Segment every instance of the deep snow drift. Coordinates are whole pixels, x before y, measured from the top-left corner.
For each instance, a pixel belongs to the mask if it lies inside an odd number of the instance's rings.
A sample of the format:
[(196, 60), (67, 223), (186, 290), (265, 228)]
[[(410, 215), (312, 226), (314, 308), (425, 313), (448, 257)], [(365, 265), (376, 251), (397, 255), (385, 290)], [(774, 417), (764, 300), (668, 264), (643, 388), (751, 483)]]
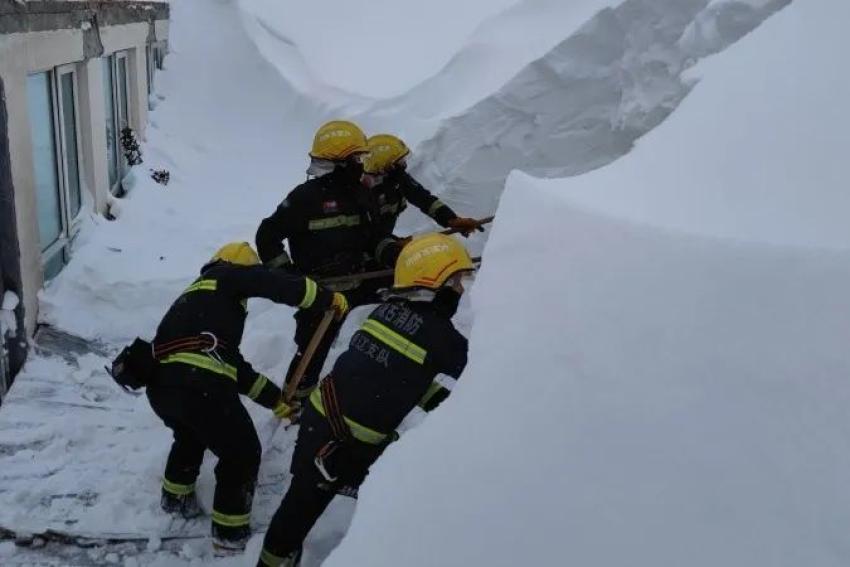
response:
[(458, 115), (443, 122), (435, 135), (420, 146), (416, 172), (428, 185), (442, 189), (447, 202), (467, 205), (482, 215), (496, 208), (507, 174), (515, 168), (537, 176), (556, 177), (579, 174), (604, 165), (629, 152), (635, 140), (665, 119), (687, 94), (692, 85), (681, 74), (697, 59), (726, 47), (791, 0), (719, 0), (628, 0), (604, 10), (538, 59), (531, 62), (499, 90)]
[(364, 486), (351, 529), (325, 565), (542, 565), (837, 566), (849, 563), (850, 492), (845, 489), (850, 470), (850, 349), (850, 241), (837, 219), (849, 213), (840, 151), (848, 146), (850, 80), (842, 73), (850, 4), (838, 2), (796, 2), (735, 46), (691, 71), (703, 80), (667, 122), (640, 141), (635, 152), (609, 167), (574, 179), (539, 181), (517, 172), (510, 177), (473, 294), (474, 322), (470, 365), (448, 402), (386, 453)]

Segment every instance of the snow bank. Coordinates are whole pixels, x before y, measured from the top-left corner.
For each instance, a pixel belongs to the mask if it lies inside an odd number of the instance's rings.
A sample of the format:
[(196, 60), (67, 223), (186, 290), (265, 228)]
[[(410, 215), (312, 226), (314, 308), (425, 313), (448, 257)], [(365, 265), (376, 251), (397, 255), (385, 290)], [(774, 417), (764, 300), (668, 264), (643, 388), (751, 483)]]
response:
[[(850, 4), (796, 2), (742, 43), (698, 68), (705, 78), (671, 121), (642, 140), (637, 151), (611, 168), (570, 180), (540, 181), (519, 173), (510, 176), (473, 295), (474, 320), (470, 365), (447, 404), (386, 452), (363, 487), (352, 527), (325, 565), (690, 565), (840, 566), (850, 562), (850, 495), (845, 488), (850, 469), (850, 353), (845, 344), (850, 332), (850, 252), (833, 216), (850, 212), (836, 185), (834, 151), (847, 145), (846, 78), (838, 77)], [(800, 141), (793, 161), (782, 152), (767, 161), (761, 151), (795, 133)], [(781, 111), (792, 98), (803, 108), (788, 115)], [(759, 97), (769, 85), (778, 105)], [(772, 183), (784, 174), (796, 182), (776, 186)], [(811, 126), (794, 119), (808, 113)], [(752, 183), (755, 175), (766, 177), (766, 184)], [(789, 211), (805, 212), (793, 223)], [(705, 202), (723, 188), (715, 203)]]
[(464, 112), (480, 100), (493, 94), (527, 65), (541, 57), (571, 34), (600, 10), (617, 4), (620, 0), (576, 0), (569, 2), (557, 0), (524, 0), (482, 22), (475, 32), (440, 71), (398, 97), (377, 101), (363, 111), (359, 119), (377, 131), (400, 132), (411, 146), (434, 135), (442, 120)]
[(796, 7), (776, 17), (782, 21), (759, 32), (758, 39), (748, 38), (730, 52), (702, 62), (686, 75), (701, 81), (677, 112), (676, 119), (666, 122), (639, 142), (634, 152), (608, 167), (576, 179), (566, 188), (576, 203), (612, 214), (673, 229), (737, 239), (788, 245), (850, 248), (850, 195), (844, 163), (850, 142), (850, 116), (845, 105), (850, 96), (850, 76), (834, 72), (844, 64), (847, 45), (842, 18), (850, 15), (850, 5), (844, 2), (832, 2), (809, 8)]
[(464, 43), (482, 20), (511, 6), (520, 0), (433, 0), (426, 2), (415, 0), (371, 0), (365, 3), (334, 0), (318, 3), (271, 0), (240, 0), (240, 7), (245, 13), (255, 40), (263, 52), (287, 80), (306, 88), (305, 94), (321, 97), (330, 93), (379, 98), (401, 94), (438, 71)]
[(627, 0), (614, 8), (604, 9), (577, 31), (568, 30), (563, 41), (541, 57), (533, 61), (498, 91), (457, 116), (445, 121), (436, 134), (417, 148), (415, 172), (425, 184), (442, 191), (444, 200), (484, 217), (494, 211), (509, 171), (519, 169), (538, 176), (557, 177), (579, 174), (604, 165), (629, 152), (635, 140), (662, 122), (689, 92), (691, 84), (680, 75), (695, 59), (727, 46), (787, 2), (778, 0), (751, 12), (746, 26), (715, 26), (716, 42), (679, 41), (697, 19), (704, 26), (729, 13), (726, 7), (741, 4), (729, 2), (707, 10), (708, 0)]

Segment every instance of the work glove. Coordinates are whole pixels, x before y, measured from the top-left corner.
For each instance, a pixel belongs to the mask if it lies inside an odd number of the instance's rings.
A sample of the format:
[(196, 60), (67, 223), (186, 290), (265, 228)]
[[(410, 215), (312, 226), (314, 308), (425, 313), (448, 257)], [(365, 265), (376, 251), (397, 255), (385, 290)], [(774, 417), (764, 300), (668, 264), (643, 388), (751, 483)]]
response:
[(297, 403), (288, 404), (281, 398), (276, 405), (272, 409), (274, 416), (280, 419), (291, 419), (294, 413), (298, 411)]
[(331, 307), (336, 313), (335, 317), (337, 321), (342, 320), (350, 309), (348, 301), (344, 294), (338, 292), (334, 292), (333, 299)]
[(457, 217), (448, 221), (448, 227), (457, 231), (467, 238), (473, 231), (479, 231), (483, 233), (484, 229), (480, 221), (471, 218), (461, 217)]

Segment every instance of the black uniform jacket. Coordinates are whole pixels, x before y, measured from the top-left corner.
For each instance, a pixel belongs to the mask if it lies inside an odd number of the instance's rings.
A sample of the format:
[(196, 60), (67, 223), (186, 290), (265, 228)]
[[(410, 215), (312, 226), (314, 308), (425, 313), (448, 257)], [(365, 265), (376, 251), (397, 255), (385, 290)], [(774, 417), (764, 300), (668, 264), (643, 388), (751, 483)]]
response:
[[(272, 408), (280, 397), (280, 390), (268, 379), (255, 371), (243, 357), (239, 350), (247, 314), (247, 298), (258, 297), (293, 306), (303, 305), (312, 309), (327, 309), (332, 302), (333, 295), (306, 278), (259, 266), (246, 267), (223, 262), (216, 262), (206, 266), (200, 277), (193, 282), (173, 304), (159, 325), (153, 344), (155, 351), (175, 344), (176, 351), (169, 350), (168, 355), (157, 357), (163, 370), (168, 366), (168, 372), (160, 372), (159, 385), (172, 387), (172, 381), (180, 379), (181, 385), (203, 389), (212, 388), (232, 389), (250, 397), (261, 405)], [(208, 354), (197, 348), (180, 349), (179, 345), (189, 339), (202, 337), (210, 340), (210, 333), (219, 344)], [(176, 373), (174, 369), (186, 370)]]
[(457, 379), (467, 364), (468, 340), (456, 330), (450, 319), (458, 303), (446, 309), (438, 301), (430, 302), (393, 299), (376, 308), (352, 338), (348, 350), (339, 357), (331, 373), (341, 411), (349, 419), (379, 432), (388, 433), (394, 430), (404, 418), (423, 398), (440, 372)]
[(292, 260), (300, 273), (318, 276), (337, 276), (355, 273), (374, 268), (374, 263), (392, 268), (400, 250), (391, 232), (380, 225), (373, 195), (342, 167), (329, 174), (311, 179), (295, 188), (270, 216), (262, 221), (256, 235), (257, 250), (263, 262), (279, 268), (276, 260), (286, 253), (282, 240), (288, 239)]
[(434, 219), (440, 226), (447, 227), (449, 221), (457, 217), (454, 211), (432, 194), (414, 178), (404, 170), (395, 170), (385, 176), (383, 181), (372, 189), (377, 202), (382, 230), (391, 233), (394, 229), (399, 216), (405, 209), (409, 202)]

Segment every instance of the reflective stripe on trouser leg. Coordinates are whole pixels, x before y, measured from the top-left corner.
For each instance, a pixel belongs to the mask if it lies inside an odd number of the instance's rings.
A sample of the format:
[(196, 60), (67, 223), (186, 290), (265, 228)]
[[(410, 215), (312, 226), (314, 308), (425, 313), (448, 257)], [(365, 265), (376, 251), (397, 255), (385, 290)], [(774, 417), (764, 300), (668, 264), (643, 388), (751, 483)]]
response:
[(283, 557), (276, 555), (264, 548), (261, 551), (259, 564), (268, 567), (293, 567), (297, 564), (300, 554), (299, 552), (294, 552), (289, 554), (285, 557)]
[(195, 489), (195, 483), (187, 484), (182, 484), (169, 481), (167, 478), (163, 478), (162, 487), (164, 491), (175, 496), (184, 496), (193, 493)]
[(213, 509), (212, 516), (212, 521), (220, 526), (229, 527), (242, 527), (250, 524), (250, 512), (246, 514), (226, 514)]

